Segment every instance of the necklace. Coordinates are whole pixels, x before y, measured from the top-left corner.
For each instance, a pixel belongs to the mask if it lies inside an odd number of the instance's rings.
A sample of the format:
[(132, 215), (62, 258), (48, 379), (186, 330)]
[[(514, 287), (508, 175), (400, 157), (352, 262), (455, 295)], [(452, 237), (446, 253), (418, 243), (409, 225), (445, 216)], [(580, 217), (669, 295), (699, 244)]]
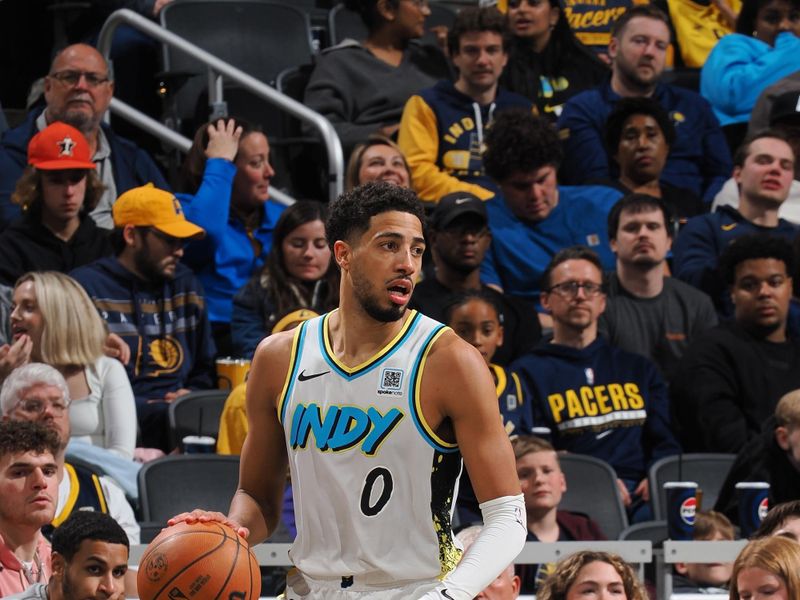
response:
[(33, 559), (29, 564), (31, 565), (35, 564), (36, 568), (36, 576), (34, 579), (34, 574), (31, 566), (22, 561), (20, 561), (23, 573), (29, 585), (33, 585), (33, 584), (41, 581), (43, 574), (43, 566), (39, 557), (37, 548), (34, 554)]

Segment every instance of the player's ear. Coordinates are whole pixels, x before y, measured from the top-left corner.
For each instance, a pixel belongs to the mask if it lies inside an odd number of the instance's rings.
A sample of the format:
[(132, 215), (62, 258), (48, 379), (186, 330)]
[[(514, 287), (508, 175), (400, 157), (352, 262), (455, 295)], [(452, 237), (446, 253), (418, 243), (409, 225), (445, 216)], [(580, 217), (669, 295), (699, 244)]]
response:
[(349, 264), (352, 257), (352, 249), (347, 242), (337, 240), (333, 246), (333, 251), (334, 259), (341, 270), (342, 269), (346, 270), (349, 268)]

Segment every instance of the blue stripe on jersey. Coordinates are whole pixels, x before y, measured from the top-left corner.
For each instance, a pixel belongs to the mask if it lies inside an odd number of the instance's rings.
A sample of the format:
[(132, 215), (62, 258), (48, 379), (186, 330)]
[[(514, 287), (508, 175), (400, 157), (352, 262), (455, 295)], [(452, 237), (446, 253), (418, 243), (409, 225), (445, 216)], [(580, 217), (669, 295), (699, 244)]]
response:
[(429, 334), (416, 358), (410, 374), (409, 395), (409, 406), (413, 423), (423, 439), (432, 447), (436, 450), (443, 453), (450, 453), (459, 452), (459, 448), (455, 445), (448, 447), (441, 444), (427, 431), (422, 421), (423, 417), (417, 409), (417, 390), (418, 384), (417, 380), (422, 374), (420, 367), (427, 355), (433, 342), (446, 327), (445, 325), (439, 325)]
[(421, 314), (412, 310), (411, 322), (406, 328), (401, 338), (397, 340), (388, 352), (385, 348), (374, 357), (363, 367), (349, 373), (341, 368), (330, 357), (327, 346), (325, 342), (325, 329), (330, 312), (320, 320), (319, 330), (318, 332), (321, 355), (332, 370), (347, 380), (351, 381), (370, 372), (384, 362), (397, 351), (416, 328), (421, 319)]
[(285, 427), (285, 414), (293, 389), (301, 359), (308, 321), (304, 321), (299, 327), (299, 333), (294, 337), (293, 344), (291, 362), (289, 366), (289, 371), (286, 389), (280, 400), (280, 409), (279, 420)]

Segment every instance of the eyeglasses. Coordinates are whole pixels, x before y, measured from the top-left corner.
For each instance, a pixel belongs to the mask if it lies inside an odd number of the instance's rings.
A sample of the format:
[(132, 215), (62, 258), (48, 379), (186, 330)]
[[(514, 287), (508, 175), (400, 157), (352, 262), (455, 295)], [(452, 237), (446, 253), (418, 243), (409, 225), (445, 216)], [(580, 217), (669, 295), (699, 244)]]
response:
[(58, 401), (44, 401), (36, 399), (21, 400), (16, 406), (23, 412), (33, 415), (42, 415), (49, 405), (52, 413), (56, 416), (62, 416), (68, 408), (69, 404), (68, 402)]
[(63, 84), (73, 86), (78, 84), (82, 76), (89, 87), (94, 88), (109, 81), (109, 77), (98, 73), (74, 70), (67, 70), (51, 74), (48, 76)]
[(573, 298), (577, 296), (579, 289), (583, 289), (586, 297), (594, 297), (602, 293), (602, 285), (592, 282), (585, 282), (569, 281), (553, 285), (547, 292), (555, 292), (566, 298)]
[(173, 249), (181, 249), (185, 247), (188, 241), (186, 238), (178, 238), (167, 234), (153, 227), (147, 227), (146, 230), (162, 241), (166, 245)]

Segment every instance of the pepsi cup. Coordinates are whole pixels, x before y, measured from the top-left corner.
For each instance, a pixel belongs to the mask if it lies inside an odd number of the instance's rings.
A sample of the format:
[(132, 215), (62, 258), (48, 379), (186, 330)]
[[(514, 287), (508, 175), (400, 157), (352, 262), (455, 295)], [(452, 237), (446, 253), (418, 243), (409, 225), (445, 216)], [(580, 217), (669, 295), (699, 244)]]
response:
[(697, 506), (697, 492), (698, 484), (694, 482), (668, 482), (663, 485), (666, 493), (666, 510), (669, 540), (692, 540)]
[(741, 535), (742, 538), (749, 538), (759, 527), (768, 512), (768, 499), (770, 484), (765, 482), (740, 482), (735, 485), (737, 495), (739, 520)]

